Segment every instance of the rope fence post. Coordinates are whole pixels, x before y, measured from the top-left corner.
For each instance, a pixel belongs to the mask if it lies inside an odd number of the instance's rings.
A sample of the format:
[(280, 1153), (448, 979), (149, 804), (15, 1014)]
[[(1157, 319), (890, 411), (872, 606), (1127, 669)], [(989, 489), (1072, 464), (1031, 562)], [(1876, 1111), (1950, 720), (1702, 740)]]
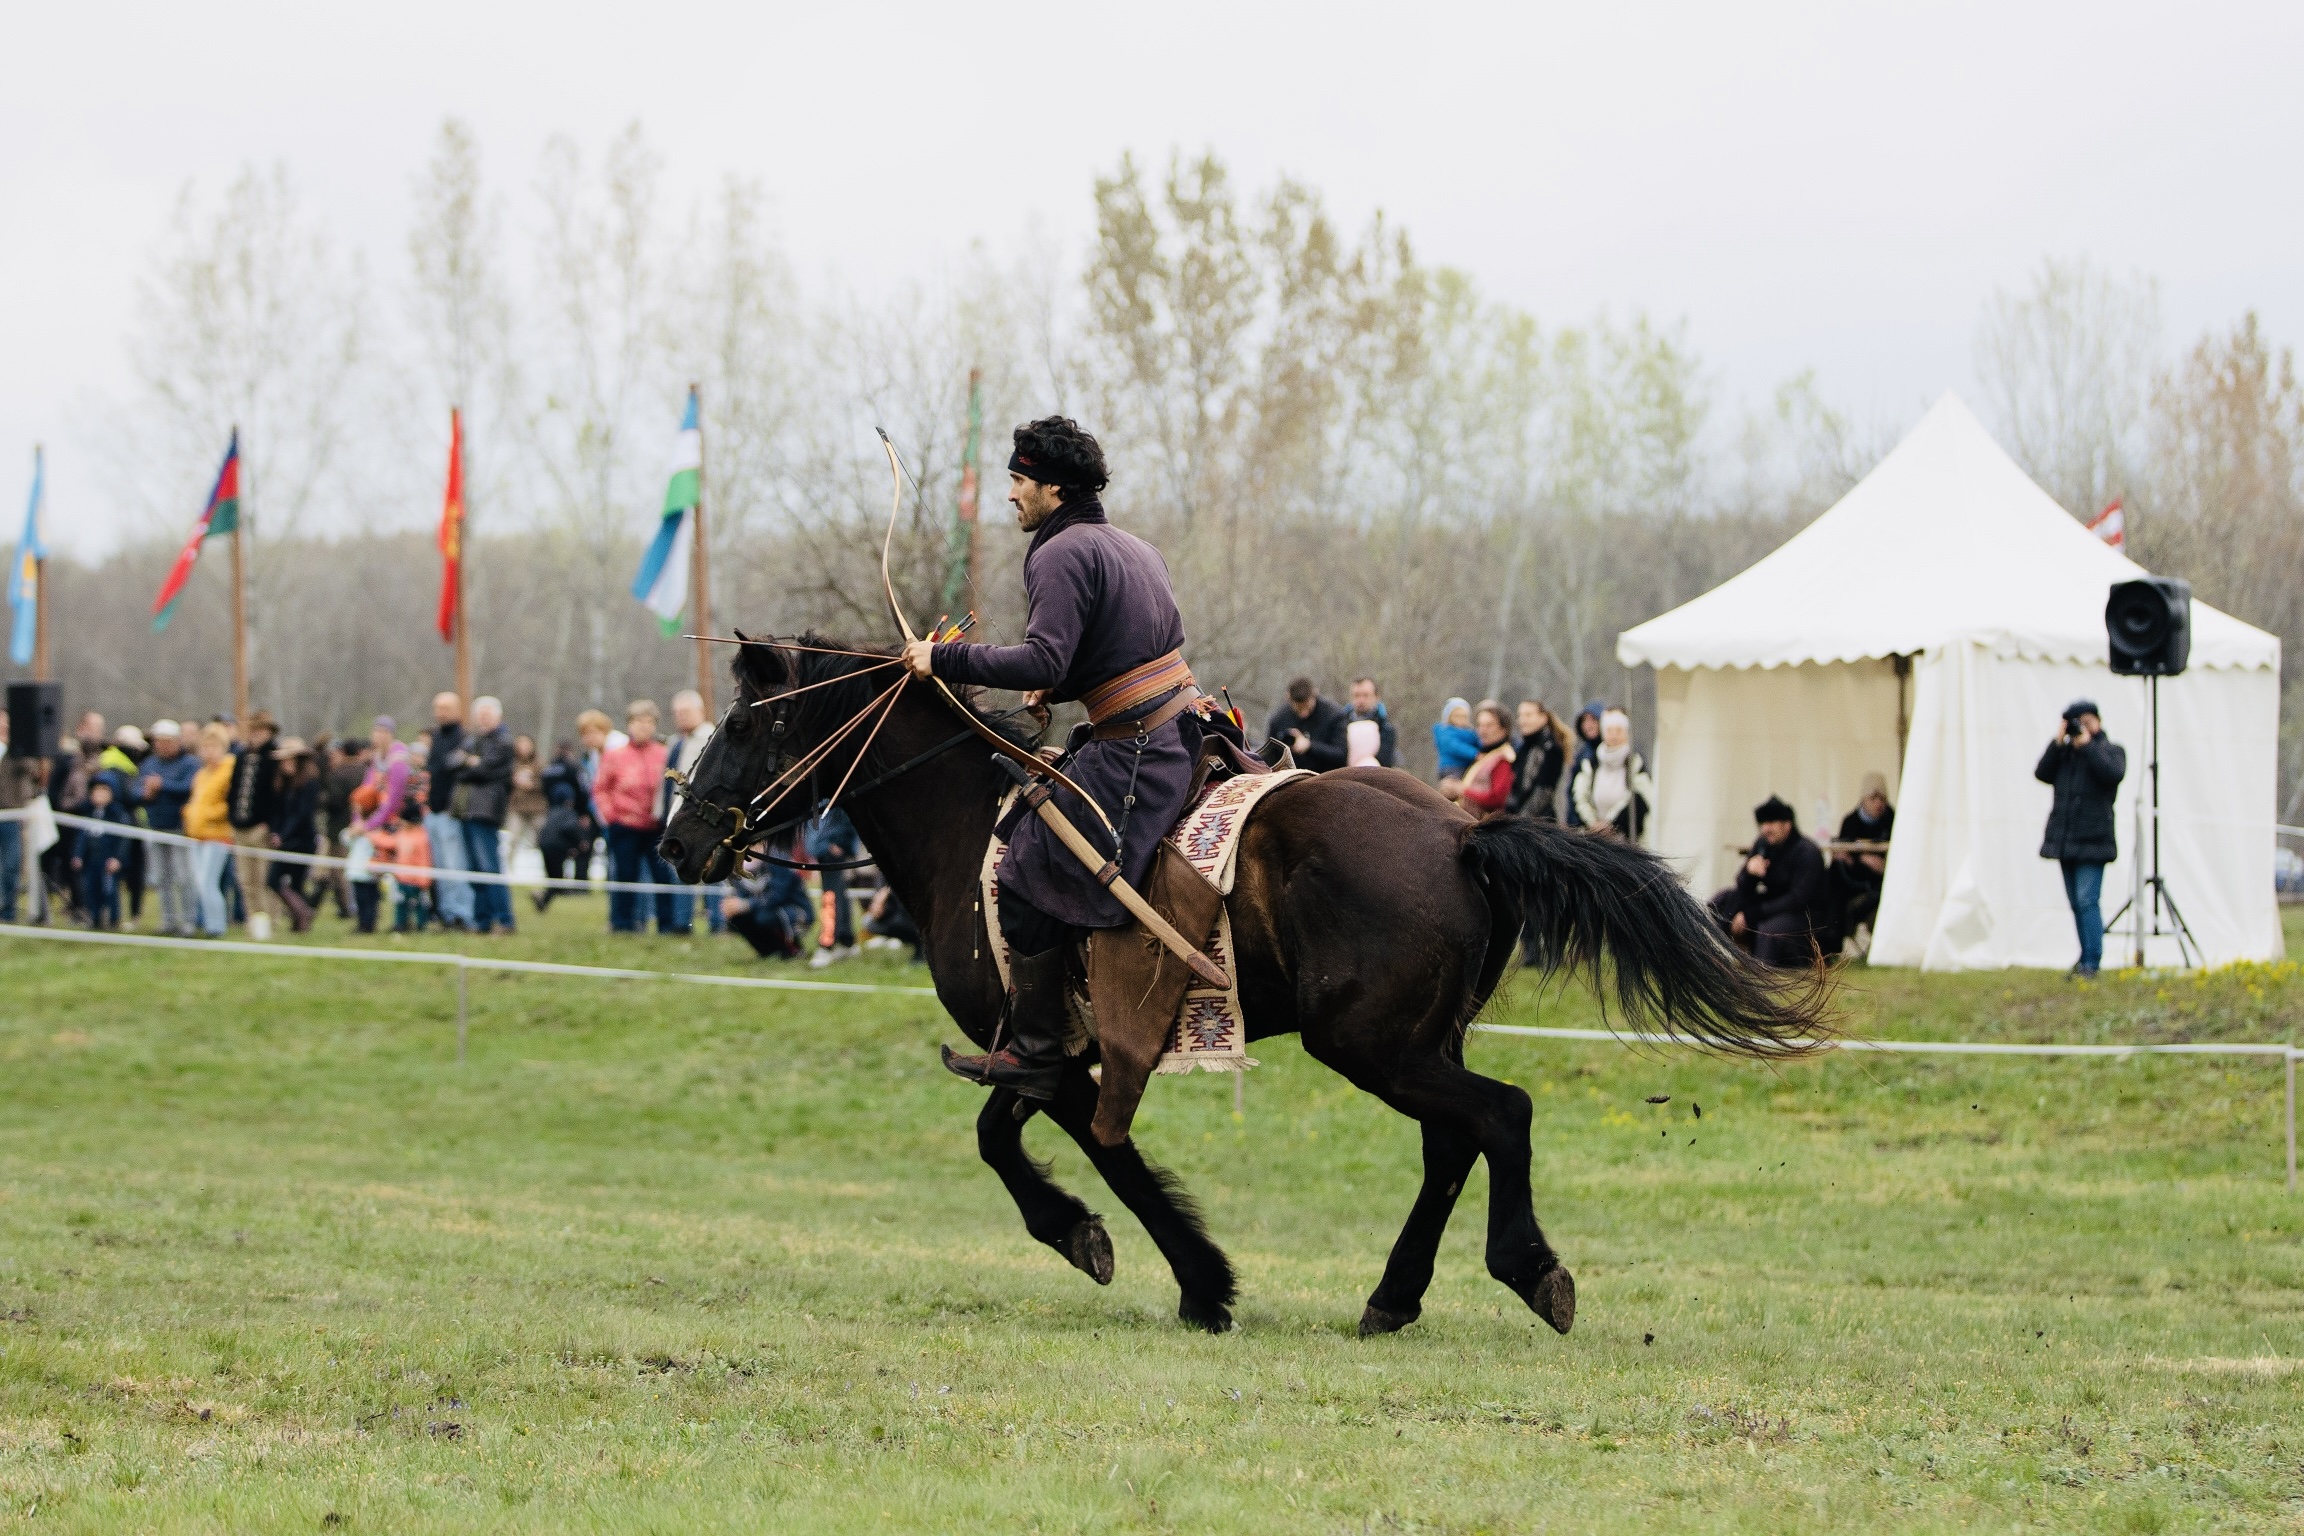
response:
[(2291, 1043), (2285, 1062), (2286, 1183), (2288, 1192), (2293, 1195), (2297, 1190), (2296, 1067), (2298, 1056), (2304, 1053)]
[(468, 966), (460, 955), (455, 966), (457, 994), (457, 1038), (456, 1059), (459, 1064), (465, 1064), (467, 1053), (468, 1017)]

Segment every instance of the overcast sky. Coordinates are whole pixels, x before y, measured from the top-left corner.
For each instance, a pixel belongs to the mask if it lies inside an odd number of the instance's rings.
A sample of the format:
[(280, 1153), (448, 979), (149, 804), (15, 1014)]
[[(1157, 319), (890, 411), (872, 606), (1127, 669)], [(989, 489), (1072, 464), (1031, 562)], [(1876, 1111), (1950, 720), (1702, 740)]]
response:
[(565, 130), (593, 151), (635, 117), (667, 159), (675, 206), (730, 171), (759, 179), (774, 199), (779, 235), (804, 280), (872, 289), (947, 266), (974, 239), (1011, 252), (1035, 225), (1077, 268), (1093, 177), (1130, 149), (1159, 162), (1173, 146), (1214, 148), (1250, 189), (1285, 171), (1318, 186), (1351, 227), (1379, 207), (1408, 227), (1425, 261), (1467, 269), (1488, 291), (1558, 323), (1605, 308), (1682, 319), (1729, 403), (1812, 366), (1826, 396), (1864, 422), (1902, 428), (1945, 386), (1967, 387), (1978, 307), (2054, 253), (2158, 278), (2172, 343), (2255, 307), (2279, 342), (2304, 338), (2304, 203), (2294, 183), (2304, 132), (2304, 5), (2280, 4), (1601, 4), (738, 5), (503, 3), (272, 6), (208, 3), (14, 6), (8, 19), (8, 82), (0, 100), (0, 457), (0, 507), (18, 509), (33, 441), (50, 443), (52, 537), (86, 553), (119, 529), (86, 462), (106, 399), (124, 398), (135, 282), (186, 183), (212, 193), (246, 163), (286, 162), (301, 191), (382, 280), (401, 281), (410, 183), (446, 114), (472, 122), (498, 187), (525, 191), (546, 137)]

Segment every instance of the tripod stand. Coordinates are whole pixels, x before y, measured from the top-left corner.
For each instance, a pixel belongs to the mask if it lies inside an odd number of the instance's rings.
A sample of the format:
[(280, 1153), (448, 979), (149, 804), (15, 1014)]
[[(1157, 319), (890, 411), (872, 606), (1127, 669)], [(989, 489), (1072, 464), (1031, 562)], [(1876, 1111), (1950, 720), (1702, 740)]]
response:
[[(2144, 966), (2147, 938), (2173, 937), (2177, 940), (2180, 962), (2187, 967), (2199, 967), (2205, 959), (2163, 875), (2161, 866), (2160, 819), (2159, 674), (2147, 677), (2149, 701), (2149, 874), (2143, 857), (2145, 807), (2137, 806), (2136, 851), (2136, 879), (2130, 897), (2105, 925), (2108, 932), (2116, 930), (2122, 917), (2133, 913), (2133, 964), (2140, 969)], [(2150, 928), (2146, 928), (2145, 897), (2150, 892)]]

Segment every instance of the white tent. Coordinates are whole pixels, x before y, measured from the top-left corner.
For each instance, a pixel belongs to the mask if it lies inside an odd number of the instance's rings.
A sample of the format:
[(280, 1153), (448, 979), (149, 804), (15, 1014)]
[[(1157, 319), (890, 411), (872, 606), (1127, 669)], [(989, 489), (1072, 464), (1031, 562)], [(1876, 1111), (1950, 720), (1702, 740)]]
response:
[[(2105, 873), (2105, 917), (2132, 892), (2139, 794), (2148, 802), (2146, 682), (2110, 673), (2103, 612), (2109, 586), (2146, 573), (2086, 531), (2018, 468), (1950, 392), (1845, 499), (1771, 555), (1714, 590), (1620, 636), (1619, 659), (1658, 668), (1653, 841), (1703, 894), (1733, 878), (1732, 848), (1752, 838), (1751, 807), (1773, 792), (1790, 799), (1811, 834), (1830, 835), (1868, 769), (1885, 773), (1898, 808), (1872, 963), (1955, 969), (2070, 965), (2078, 948), (2056, 864), (2037, 856), (2051, 795), (2032, 770), (2071, 699), (2096, 699), (2112, 739), (2129, 749), (2118, 819), (2121, 859)], [(2279, 639), (2195, 601), (2189, 670), (2161, 683), (2161, 869), (2209, 963), (2280, 958), (2283, 948), (2273, 882)], [(2125, 963), (2133, 944), (2126, 923), (2106, 940), (2106, 963)], [(2148, 944), (2150, 964), (2176, 963), (2173, 939)]]

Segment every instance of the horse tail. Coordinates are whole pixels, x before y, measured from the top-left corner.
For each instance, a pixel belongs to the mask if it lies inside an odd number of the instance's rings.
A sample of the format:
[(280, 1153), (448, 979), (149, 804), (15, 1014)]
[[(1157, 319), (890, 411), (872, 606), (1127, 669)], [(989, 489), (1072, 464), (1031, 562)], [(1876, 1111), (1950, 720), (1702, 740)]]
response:
[(1518, 895), (1535, 951), (1546, 970), (1582, 974), (1607, 1007), (1605, 956), (1613, 964), (1614, 996), (1621, 1015), (1636, 1034), (1668, 1036), (1729, 1054), (1776, 1058), (1806, 1054), (1832, 1033), (1831, 982), (1821, 963), (1802, 975), (1768, 970), (1731, 943), (1662, 858), (1626, 840), (1518, 817), (1496, 817), (1470, 825), (1462, 834), (1462, 853), (1484, 880)]

